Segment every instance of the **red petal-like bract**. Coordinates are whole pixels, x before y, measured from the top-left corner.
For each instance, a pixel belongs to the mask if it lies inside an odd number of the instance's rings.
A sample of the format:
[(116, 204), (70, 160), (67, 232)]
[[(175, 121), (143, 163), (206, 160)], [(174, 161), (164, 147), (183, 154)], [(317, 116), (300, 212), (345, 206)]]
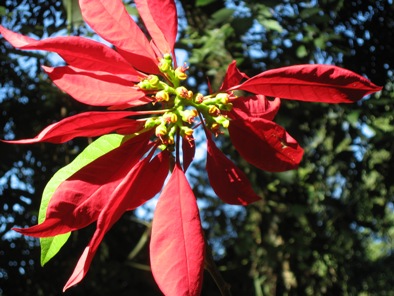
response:
[(112, 106), (128, 104), (129, 107), (142, 105), (152, 101), (146, 97), (144, 92), (136, 88), (134, 88), (132, 83), (116, 76), (110, 75), (102, 75), (91, 72), (84, 72), (70, 66), (53, 68), (49, 67), (43, 67), (43, 68), (57, 86), (70, 95), (76, 100), (85, 104), (96, 106)]
[(232, 119), (229, 128), (229, 132), (231, 140), (236, 149), (245, 160), (257, 167), (263, 170), (273, 172), (278, 172), (285, 171), (297, 168), (303, 156), (303, 150), (296, 141), (287, 133), (285, 129), (273, 122), (262, 118), (250, 118), (246, 119)]
[(211, 186), (217, 195), (226, 203), (236, 205), (247, 205), (262, 199), (254, 192), (254, 191), (246, 175), (230, 160), (217, 148), (208, 131), (207, 133), (207, 159), (206, 168)]
[(265, 71), (251, 78), (239, 85), (231, 87), (229, 90), (245, 90), (257, 94), (262, 94), (268, 96), (305, 101), (331, 103), (351, 103), (356, 101), (369, 94), (379, 91), (381, 87), (377, 86), (365, 78), (351, 71), (339, 67), (328, 65), (297, 65)]
[(239, 84), (243, 79), (248, 79), (249, 77), (244, 73), (239, 70), (236, 66), (236, 61), (233, 61), (228, 67), (227, 71), (222, 84), (220, 88), (220, 91), (224, 91), (231, 88), (232, 87)]
[(167, 296), (192, 296), (199, 295), (201, 291), (205, 248), (203, 236), (196, 199), (182, 170), (177, 163), (171, 176), (160, 197), (156, 207), (152, 224), (152, 230), (150, 246), (151, 266), (155, 280), (162, 292)]
[(86, 38), (73, 36), (48, 38), (43, 40), (36, 40), (8, 30), (0, 25), (0, 34), (15, 47), (22, 50), (43, 50), (57, 53), (71, 66), (89, 71), (100, 71), (110, 73), (126, 80), (138, 82), (144, 75), (138, 72), (118, 53), (114, 50), (103, 44)]
[(242, 118), (247, 119), (251, 117), (263, 118), (269, 120), (273, 120), (279, 110), (281, 101), (278, 97), (273, 100), (269, 100), (263, 95), (255, 95), (257, 96), (241, 97), (236, 99), (232, 101), (233, 107), (229, 115), (232, 118)]
[(183, 162), (183, 169), (185, 173), (192, 162), (194, 158), (195, 154), (195, 144), (194, 142), (190, 142), (186, 139), (182, 138), (182, 144)]
[(177, 33), (178, 19), (175, 4), (173, 0), (135, 0), (135, 3), (142, 19), (147, 29), (155, 44), (162, 54), (169, 54), (173, 53)]
[(70, 278), (64, 287), (63, 291), (78, 283), (83, 279), (87, 272), (91, 262), (105, 234), (112, 226), (123, 214), (126, 210), (135, 208), (141, 205), (158, 193), (161, 189), (168, 173), (168, 169), (169, 155), (167, 151), (163, 151), (152, 159), (146, 158), (137, 163), (124, 177), (121, 181), (107, 197), (108, 201), (100, 213), (97, 222), (97, 228), (91, 240), (79, 260)]
[(40, 142), (63, 143), (68, 141), (76, 137), (95, 137), (113, 132), (117, 132), (121, 134), (131, 134), (140, 130), (144, 126), (144, 122), (125, 118), (127, 117), (139, 114), (139, 111), (129, 111), (109, 112), (87, 112), (68, 117), (47, 127), (34, 138), (28, 139), (3, 141), (7, 143), (20, 144), (28, 144)]
[(117, 48), (118, 52), (136, 68), (147, 73), (158, 73), (157, 61), (156, 56), (147, 38), (138, 26), (132, 19), (125, 8), (124, 3), (120, 0), (99, 0), (95, 1), (87, 0), (80, 0), (79, 2), (82, 14), (85, 20), (96, 33), (106, 40), (113, 44)]
[(43, 223), (24, 229), (13, 229), (23, 234), (38, 237), (49, 237), (83, 228), (97, 220), (100, 213), (109, 201), (109, 198), (114, 191), (147, 150), (149, 138), (153, 133), (146, 133), (139, 136), (135, 137), (124, 143), (119, 147), (102, 156), (81, 169), (59, 185), (51, 199), (48, 205), (45, 219)]

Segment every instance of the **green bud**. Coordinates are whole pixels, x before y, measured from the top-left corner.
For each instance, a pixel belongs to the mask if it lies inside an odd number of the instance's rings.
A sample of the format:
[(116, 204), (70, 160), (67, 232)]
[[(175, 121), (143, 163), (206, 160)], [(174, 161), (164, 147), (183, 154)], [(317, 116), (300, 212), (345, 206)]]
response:
[(230, 123), (229, 119), (226, 117), (222, 115), (220, 115), (214, 118), (214, 120), (219, 124), (225, 128), (229, 128), (228, 127)]
[(151, 117), (153, 118), (148, 118), (145, 123), (145, 128), (152, 128), (156, 126), (161, 123), (161, 120), (160, 119), (156, 117)]
[(172, 58), (170, 54), (165, 54), (161, 60), (160, 61), (158, 66), (160, 71), (163, 73), (165, 73), (171, 70), (172, 68)]
[(225, 104), (227, 104), (229, 100), (229, 97), (227, 93), (220, 93), (218, 94), (217, 94), (216, 98), (218, 103)]
[(158, 77), (159, 76), (153, 75), (149, 75), (147, 79), (148, 80), (151, 87), (152, 88), (154, 89), (158, 87), (160, 81)]
[(144, 90), (148, 90), (150, 89), (150, 85), (148, 81), (145, 79), (141, 81), (137, 84), (140, 89)]
[(233, 104), (231, 103), (227, 103), (225, 104), (219, 104), (218, 107), (220, 110), (225, 111), (231, 111), (233, 106)]

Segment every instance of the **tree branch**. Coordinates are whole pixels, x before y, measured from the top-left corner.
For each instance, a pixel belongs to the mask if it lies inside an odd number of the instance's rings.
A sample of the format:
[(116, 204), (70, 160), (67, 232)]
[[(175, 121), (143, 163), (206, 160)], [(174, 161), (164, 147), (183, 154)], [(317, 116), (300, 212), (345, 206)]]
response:
[(220, 291), (222, 296), (231, 296), (231, 285), (225, 281), (220, 272), (213, 258), (212, 254), (212, 250), (206, 239), (205, 238), (206, 250), (205, 259), (204, 263), (204, 267), (210, 274), (214, 280)]

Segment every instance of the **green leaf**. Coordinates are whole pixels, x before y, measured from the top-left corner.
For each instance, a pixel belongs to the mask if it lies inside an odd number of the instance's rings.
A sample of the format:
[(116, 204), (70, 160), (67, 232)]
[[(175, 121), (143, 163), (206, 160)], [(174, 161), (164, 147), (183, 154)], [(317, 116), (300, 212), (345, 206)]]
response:
[(374, 119), (372, 126), (376, 129), (378, 129), (384, 132), (393, 132), (394, 130), (394, 126), (391, 121), (391, 118), (387, 117), (381, 117)]
[(309, 7), (311, 8), (306, 8), (301, 11), (300, 16), (302, 19), (309, 18), (312, 16), (314, 16), (320, 14), (320, 12), (322, 12), (321, 8), (315, 7)]
[(283, 28), (278, 21), (271, 19), (263, 19), (265, 20), (260, 20), (261, 25), (268, 31), (275, 31), (279, 32), (279, 33), (283, 31)]
[(76, 28), (77, 27), (84, 22), (83, 21), (82, 15), (80, 9), (78, 0), (63, 0), (63, 4), (67, 13), (67, 18), (68, 26)]
[[(124, 138), (124, 136), (113, 134), (106, 135), (99, 138), (88, 146), (69, 164), (58, 171), (50, 180), (47, 184), (44, 190), (39, 211), (38, 222), (41, 223), (45, 220), (46, 213), (49, 202), (58, 186), (64, 181), (82, 168), (103, 155), (120, 146)], [(42, 266), (55, 256), (68, 239), (71, 233), (68, 233), (59, 235), (54, 237), (44, 238), (40, 238), (41, 250), (41, 264)]]
[(195, 5), (197, 7), (205, 6), (210, 4), (216, 1), (217, 0), (196, 0)]
[(303, 58), (307, 56), (308, 54), (306, 47), (303, 45), (301, 45), (297, 48), (296, 53), (297, 57), (299, 58)]
[(229, 23), (233, 17), (233, 15), (235, 11), (234, 9), (223, 8), (217, 11), (212, 15), (212, 19), (210, 21), (212, 25), (215, 25), (223, 23)]
[(4, 6), (0, 6), (0, 15), (5, 15), (6, 13), (6, 7)]

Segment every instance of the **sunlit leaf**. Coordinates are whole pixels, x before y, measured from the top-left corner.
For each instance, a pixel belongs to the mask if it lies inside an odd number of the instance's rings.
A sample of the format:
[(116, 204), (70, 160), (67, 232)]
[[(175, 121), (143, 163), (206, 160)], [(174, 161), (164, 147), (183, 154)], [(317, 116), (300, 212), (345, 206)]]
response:
[(86, 274), (93, 258), (104, 236), (112, 226), (123, 214), (126, 210), (138, 207), (157, 194), (161, 189), (168, 173), (168, 167), (169, 155), (166, 150), (151, 159), (145, 158), (141, 160), (131, 169), (125, 171), (126, 175), (124, 177), (107, 197), (108, 201), (98, 217), (96, 230), (88, 245), (85, 249), (76, 266), (71, 276), (64, 287), (63, 291), (80, 282)]
[(152, 226), (152, 233), (150, 247), (151, 262), (152, 272), (157, 283), (162, 292), (166, 295), (182, 295), (195, 296), (200, 295), (202, 283), (204, 255), (205, 249), (204, 242), (196, 199), (182, 170), (178, 165), (176, 165), (168, 183), (165, 187), (159, 199), (154, 215)]
[(116, 76), (106, 75), (101, 77), (100, 73), (96, 73), (87, 71), (81, 71), (70, 66), (53, 68), (49, 67), (43, 67), (43, 68), (57, 86), (77, 100), (85, 104), (96, 106), (110, 106), (128, 104), (131, 106), (136, 106), (144, 104), (150, 101), (141, 90), (134, 88), (132, 83)]
[[(121, 145), (124, 136), (112, 134), (113, 135), (106, 135), (101, 137), (92, 143), (69, 164), (58, 171), (50, 180), (47, 184), (44, 190), (39, 211), (38, 222), (41, 223), (45, 220), (46, 212), (49, 202), (55, 191), (60, 184), (79, 170), (96, 159)], [(58, 236), (40, 239), (41, 249), (41, 265), (43, 265), (55, 256), (68, 239), (71, 233), (67, 233)]]
[(366, 95), (379, 91), (381, 87), (377, 86), (367, 79), (349, 70), (334, 66), (317, 64), (313, 65), (299, 65), (279, 68), (263, 72), (249, 79), (240, 85), (232, 87), (233, 90), (238, 89), (249, 91), (253, 93), (282, 98), (313, 102), (338, 103), (351, 103), (359, 100)]
[(137, 25), (128, 14), (126, 8), (121, 0), (101, 0), (97, 1), (81, 0), (79, 2), (84, 19), (92, 28), (97, 33), (106, 40), (116, 46), (118, 50), (132, 65), (138, 69), (148, 73), (158, 73), (156, 56), (146, 37)]

